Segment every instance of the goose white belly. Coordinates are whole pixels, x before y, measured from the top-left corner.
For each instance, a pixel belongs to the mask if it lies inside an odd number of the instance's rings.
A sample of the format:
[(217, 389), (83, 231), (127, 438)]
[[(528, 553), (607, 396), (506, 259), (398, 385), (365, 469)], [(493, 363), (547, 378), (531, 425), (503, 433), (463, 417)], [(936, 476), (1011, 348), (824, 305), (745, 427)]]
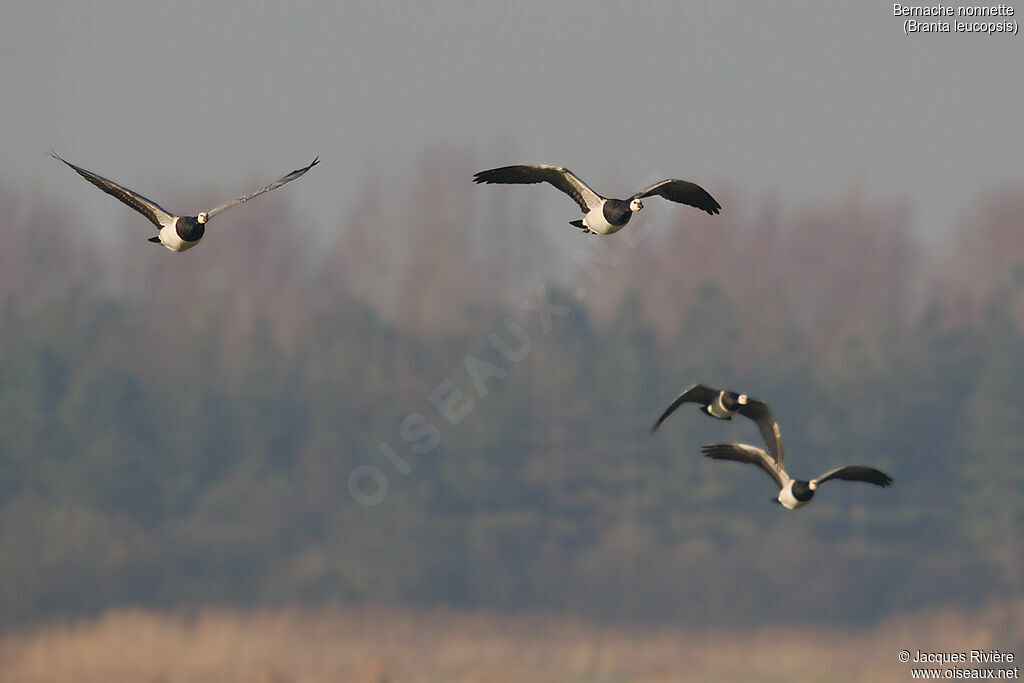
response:
[(792, 510), (803, 506), (810, 502), (809, 500), (801, 501), (795, 498), (792, 491), (794, 480), (790, 480), (780, 491), (777, 500), (785, 507)]
[(584, 225), (589, 229), (595, 233), (603, 235), (612, 234), (622, 229), (624, 225), (615, 226), (609, 223), (605, 217), (603, 210), (605, 201), (602, 201), (600, 205), (587, 213), (583, 220)]
[(176, 227), (178, 218), (175, 218), (174, 221), (163, 226), (159, 232), (159, 236), (161, 244), (173, 252), (180, 252), (188, 249), (198, 244), (198, 240), (194, 242), (189, 242), (182, 239), (177, 233)]

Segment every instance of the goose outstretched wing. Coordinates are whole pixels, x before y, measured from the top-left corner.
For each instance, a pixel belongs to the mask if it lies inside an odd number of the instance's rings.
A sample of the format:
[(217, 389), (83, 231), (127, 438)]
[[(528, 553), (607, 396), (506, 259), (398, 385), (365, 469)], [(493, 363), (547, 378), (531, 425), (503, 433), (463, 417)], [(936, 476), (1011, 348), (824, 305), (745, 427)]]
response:
[(634, 194), (632, 198), (642, 198), (657, 195), (674, 202), (685, 204), (702, 210), (710, 214), (718, 214), (721, 208), (720, 204), (705, 190), (697, 184), (683, 180), (667, 179), (654, 184)]
[(763, 436), (769, 452), (775, 460), (779, 468), (784, 468), (784, 455), (780, 430), (778, 424), (766, 403), (748, 397), (747, 402), (738, 409), (738, 413), (754, 421)]
[(157, 227), (161, 228), (174, 220), (174, 215), (164, 209), (155, 202), (135, 192), (116, 183), (69, 162), (54, 152), (50, 152), (52, 157), (64, 163), (88, 181), (104, 192), (114, 197), (143, 215)]
[(265, 186), (254, 192), (243, 196), (238, 197), (207, 212), (207, 220), (226, 210), (279, 187), (300, 177), (320, 162), (318, 156), (307, 166), (293, 171), (274, 182)]
[(714, 444), (706, 444), (701, 447), (702, 452), (705, 456), (713, 459), (728, 460), (757, 465), (773, 479), (780, 489), (784, 487), (789, 480), (788, 476), (776, 463), (769, 453), (761, 449), (746, 444), (736, 443), (718, 443)]
[(501, 184), (531, 184), (547, 182), (568, 195), (578, 204), (583, 212), (587, 213), (600, 205), (603, 198), (569, 170), (562, 167), (547, 165), (521, 164), (492, 169), (479, 172), (474, 175), (474, 183)]
[(876, 469), (864, 466), (847, 465), (834, 469), (812, 480), (812, 484), (820, 485), (832, 479), (837, 479), (851, 481), (860, 481), (870, 483), (882, 487), (889, 487), (893, 482), (892, 478), (886, 474)]
[(720, 391), (700, 384), (695, 384), (680, 393), (665, 410), (657, 420), (651, 429), (652, 434), (677, 408), (686, 403), (697, 403), (705, 406), (712, 402), (719, 395)]

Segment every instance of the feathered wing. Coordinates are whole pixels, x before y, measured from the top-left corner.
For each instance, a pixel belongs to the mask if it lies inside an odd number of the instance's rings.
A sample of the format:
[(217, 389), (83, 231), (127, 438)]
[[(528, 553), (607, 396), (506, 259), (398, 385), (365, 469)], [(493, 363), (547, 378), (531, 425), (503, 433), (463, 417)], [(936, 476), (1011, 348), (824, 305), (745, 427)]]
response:
[(832, 479), (837, 479), (851, 481), (860, 481), (870, 483), (882, 487), (889, 487), (893, 482), (892, 478), (886, 474), (876, 469), (864, 466), (847, 465), (834, 469), (811, 481), (817, 485), (820, 485)]
[(789, 477), (775, 462), (768, 452), (746, 444), (736, 443), (717, 443), (715, 444), (706, 444), (701, 447), (702, 453), (707, 457), (720, 460), (726, 460), (757, 465), (773, 479), (780, 490), (789, 482)]
[(216, 215), (226, 210), (279, 187), (300, 177), (320, 162), (318, 156), (307, 166), (293, 171), (274, 182), (254, 192), (234, 199), (207, 212), (208, 219), (212, 218)]
[(705, 190), (697, 184), (681, 180), (669, 179), (661, 181), (635, 193), (632, 198), (642, 198), (657, 195), (674, 202), (685, 204), (702, 210), (710, 214), (718, 214), (721, 208), (720, 204)]
[(777, 422), (767, 404), (761, 401), (748, 398), (747, 403), (740, 407), (738, 413), (754, 421), (758, 427), (764, 439), (770, 453), (780, 468), (784, 468), (784, 455), (780, 430)]
[(699, 403), (703, 405), (707, 405), (717, 397), (720, 392), (716, 389), (710, 388), (700, 384), (695, 384), (680, 393), (666, 409), (657, 420), (651, 429), (652, 433), (678, 408), (685, 403)]
[(492, 169), (479, 172), (474, 175), (474, 183), (501, 184), (532, 184), (547, 182), (568, 195), (579, 205), (584, 214), (600, 206), (603, 198), (568, 169), (556, 166), (546, 165), (523, 164)]
[(157, 227), (161, 228), (174, 220), (174, 215), (164, 209), (155, 202), (131, 190), (69, 162), (54, 152), (51, 152), (51, 156), (67, 165), (88, 181), (104, 192), (114, 197), (143, 215)]

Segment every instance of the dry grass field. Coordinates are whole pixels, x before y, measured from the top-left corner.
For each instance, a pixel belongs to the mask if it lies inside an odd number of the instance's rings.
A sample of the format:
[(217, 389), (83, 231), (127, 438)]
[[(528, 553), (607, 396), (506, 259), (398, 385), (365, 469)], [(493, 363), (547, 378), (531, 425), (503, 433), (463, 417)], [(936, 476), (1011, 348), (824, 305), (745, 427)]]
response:
[(1024, 656), (1024, 598), (966, 613), (937, 611), (890, 619), (871, 629), (855, 630), (815, 627), (769, 627), (747, 632), (713, 630), (693, 631), (674, 627), (609, 625), (556, 616), (508, 616), (494, 613), (378, 608), (271, 609), (246, 611), (212, 608), (181, 614), (122, 609), (95, 619), (52, 624), (22, 633), (9, 633), (0, 640), (0, 681), (90, 683), (125, 681), (158, 683), (235, 681), (275, 683), (338, 681), (353, 683), (442, 682), (463, 683), (542, 681), (546, 682), (809, 681), (910, 681), (909, 666), (897, 662), (898, 650), (958, 651), (995, 648)]

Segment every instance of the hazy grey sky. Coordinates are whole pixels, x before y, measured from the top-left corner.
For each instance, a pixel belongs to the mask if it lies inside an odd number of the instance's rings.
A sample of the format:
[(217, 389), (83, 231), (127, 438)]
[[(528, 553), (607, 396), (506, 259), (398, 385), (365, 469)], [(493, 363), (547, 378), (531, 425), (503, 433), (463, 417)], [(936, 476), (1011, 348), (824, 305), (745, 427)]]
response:
[[(774, 191), (787, 200), (832, 199), (855, 186), (870, 198), (912, 197), (918, 204), (921, 224), (940, 232), (985, 189), (1024, 183), (1021, 142), (1023, 37), (971, 35), (905, 35), (890, 2), (665, 2), (603, 3), (574, 2), (451, 3), (225, 2), (73, 2), (9, 3), (0, 26), (0, 183), (46, 193), (82, 211), (90, 223), (121, 218), (124, 209), (46, 157), (51, 149), (169, 205), (209, 184), (222, 192), (246, 191), (320, 155), (325, 163), (286, 190), (318, 226), (329, 229), (347, 212), (368, 159), (383, 158), (387, 168), (416, 160), (427, 144), (451, 144), (475, 152), (481, 168), (526, 160), (567, 165), (604, 192), (623, 195), (654, 172), (698, 181), (718, 195), (727, 187), (750, 201)], [(550, 207), (573, 210), (547, 192)]]

